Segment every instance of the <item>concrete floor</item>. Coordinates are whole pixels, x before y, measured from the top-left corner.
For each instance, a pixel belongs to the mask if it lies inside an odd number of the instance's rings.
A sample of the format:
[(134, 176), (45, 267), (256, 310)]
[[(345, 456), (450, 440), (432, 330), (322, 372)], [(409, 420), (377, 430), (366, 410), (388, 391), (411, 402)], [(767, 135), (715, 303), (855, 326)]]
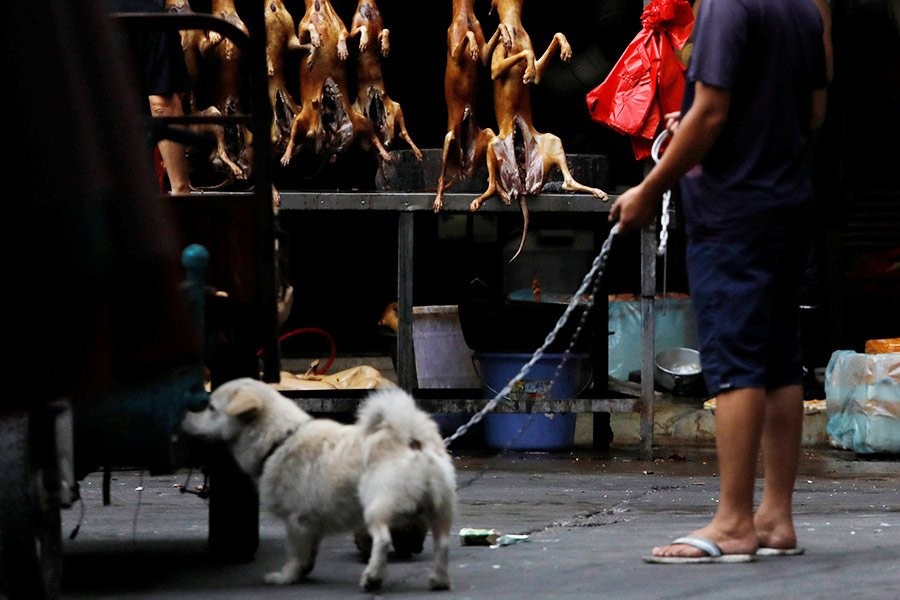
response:
[(84, 512), (77, 507), (64, 512), (64, 535), (80, 524), (79, 536), (65, 540), (64, 598), (152, 600), (162, 599), (243, 600), (381, 598), (486, 600), (520, 598), (572, 600), (694, 598), (717, 600), (772, 598), (795, 600), (893, 599), (900, 597), (900, 517), (900, 460), (854, 456), (852, 452), (809, 448), (802, 453), (795, 500), (795, 520), (804, 556), (764, 558), (750, 564), (676, 566), (646, 564), (640, 559), (654, 547), (702, 526), (715, 509), (718, 487), (714, 451), (707, 445), (660, 445), (652, 462), (639, 459), (635, 448), (623, 444), (603, 453), (578, 449), (564, 452), (454, 453), (460, 506), (453, 528), (475, 527), (528, 536), (529, 541), (501, 547), (463, 546), (455, 538), (450, 550), (452, 590), (440, 593), (427, 591), (427, 574), (433, 554), (429, 539), (422, 554), (405, 559), (390, 558), (386, 581), (380, 593), (365, 594), (356, 586), (364, 566), (349, 534), (325, 538), (308, 581), (284, 588), (262, 584), (262, 575), (278, 568), (283, 560), (284, 526), (268, 515), (261, 515), (259, 549), (252, 563), (217, 564), (206, 553), (206, 501), (178, 492), (177, 485), (203, 481), (196, 473), (155, 476), (132, 472), (114, 473), (111, 506), (101, 506), (99, 476), (92, 475), (83, 482)]

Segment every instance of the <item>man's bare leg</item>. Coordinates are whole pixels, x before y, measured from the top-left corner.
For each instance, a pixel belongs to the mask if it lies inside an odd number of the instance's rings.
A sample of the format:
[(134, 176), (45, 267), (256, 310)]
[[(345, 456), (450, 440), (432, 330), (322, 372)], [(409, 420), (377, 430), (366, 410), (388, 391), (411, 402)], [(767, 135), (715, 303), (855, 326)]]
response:
[[(190, 177), (190, 164), (186, 155), (185, 148), (182, 144), (169, 140), (159, 140), (158, 146), (169, 181), (172, 194), (187, 194), (191, 192)], [(149, 95), (151, 113), (154, 117), (183, 116), (184, 114), (180, 98), (176, 93), (169, 95)]]
[(755, 526), (760, 546), (783, 549), (794, 548), (797, 542), (792, 513), (792, 501), (802, 442), (803, 412), (803, 388), (799, 385), (792, 385), (769, 391), (766, 400), (765, 418), (762, 434), (762, 449), (764, 469), (764, 486), (762, 498), (754, 519)]
[[(718, 393), (715, 414), (716, 443), (720, 481), (720, 495), (717, 510), (710, 523), (705, 527), (695, 531), (689, 535), (708, 539), (717, 544), (724, 554), (754, 554), (757, 548), (758, 541), (753, 519), (753, 511), (756, 467), (765, 412), (765, 392), (758, 388), (745, 388)], [(697, 557), (706, 555), (702, 550), (685, 544), (671, 544), (666, 546), (653, 548), (652, 555), (657, 556), (678, 556)]]

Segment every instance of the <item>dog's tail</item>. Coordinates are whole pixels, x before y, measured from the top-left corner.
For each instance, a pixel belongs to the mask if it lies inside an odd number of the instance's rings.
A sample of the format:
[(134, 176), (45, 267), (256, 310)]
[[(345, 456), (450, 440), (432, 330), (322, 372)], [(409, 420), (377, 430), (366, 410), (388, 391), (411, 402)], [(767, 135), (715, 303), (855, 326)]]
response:
[(369, 434), (390, 427), (400, 438), (404, 444), (414, 449), (444, 447), (438, 426), (430, 416), (417, 407), (413, 398), (406, 392), (399, 388), (386, 388), (375, 391), (367, 397), (360, 407), (357, 414), (357, 423)]

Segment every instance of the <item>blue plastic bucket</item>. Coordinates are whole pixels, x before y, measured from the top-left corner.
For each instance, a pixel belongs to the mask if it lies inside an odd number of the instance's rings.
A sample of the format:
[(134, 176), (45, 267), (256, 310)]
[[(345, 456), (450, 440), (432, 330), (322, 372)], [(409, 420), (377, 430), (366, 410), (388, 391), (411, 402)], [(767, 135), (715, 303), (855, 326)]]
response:
[[(485, 417), (485, 441), (489, 447), (508, 450), (561, 450), (574, 446), (577, 413), (504, 413), (490, 412)], [(544, 354), (521, 380), (514, 385), (507, 398), (514, 400), (570, 399), (576, 396), (584, 386), (582, 368), (587, 355), (571, 353), (554, 381), (553, 377), (563, 358), (564, 354)], [(481, 363), (482, 392), (485, 398), (494, 398), (518, 373), (525, 364), (531, 360), (532, 354), (502, 353), (475, 353), (473, 357)]]

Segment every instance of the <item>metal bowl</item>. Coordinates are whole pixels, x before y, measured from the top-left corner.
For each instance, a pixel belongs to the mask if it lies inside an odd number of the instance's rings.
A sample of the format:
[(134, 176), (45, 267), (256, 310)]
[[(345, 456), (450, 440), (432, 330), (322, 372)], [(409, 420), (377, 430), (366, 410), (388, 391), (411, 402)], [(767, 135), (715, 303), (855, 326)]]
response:
[(691, 384), (700, 378), (702, 371), (699, 352), (691, 348), (677, 347), (662, 351), (656, 354), (654, 378), (657, 385), (666, 390), (672, 391)]

